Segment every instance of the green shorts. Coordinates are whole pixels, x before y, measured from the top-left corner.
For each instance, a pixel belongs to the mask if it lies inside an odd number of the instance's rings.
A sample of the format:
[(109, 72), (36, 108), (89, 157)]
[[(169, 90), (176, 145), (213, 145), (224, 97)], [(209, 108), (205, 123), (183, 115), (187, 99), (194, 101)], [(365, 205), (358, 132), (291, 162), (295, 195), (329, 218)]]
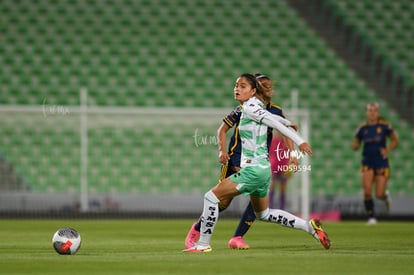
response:
[(257, 197), (266, 197), (269, 191), (269, 186), (271, 178), (271, 171), (270, 167), (264, 168), (253, 166), (247, 166), (249, 167), (242, 168), (239, 172), (234, 174), (230, 176), (232, 182), (238, 183), (237, 187), (236, 187), (238, 191), (244, 195), (249, 195)]

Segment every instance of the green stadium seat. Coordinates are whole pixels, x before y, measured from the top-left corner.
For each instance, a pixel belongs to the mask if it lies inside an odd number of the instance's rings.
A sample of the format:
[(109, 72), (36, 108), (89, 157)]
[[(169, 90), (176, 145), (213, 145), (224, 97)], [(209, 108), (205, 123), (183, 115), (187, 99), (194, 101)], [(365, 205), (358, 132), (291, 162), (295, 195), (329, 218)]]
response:
[[(241, 3), (236, 10), (231, 2), (222, 2), (219, 9), (215, 9), (216, 2), (160, 1), (111, 1), (97, 5), (91, 2), (49, 3), (38, 1), (25, 5), (18, 1), (4, 0), (0, 9), (3, 24), (0, 28), (5, 47), (0, 47), (0, 64), (5, 70), (0, 76), (1, 89), (0, 104), (42, 104), (46, 97), (47, 104), (78, 105), (80, 85), (88, 88), (89, 105), (107, 106), (201, 108), (220, 107), (233, 108), (236, 103), (231, 95), (235, 76), (243, 72), (260, 70), (276, 79), (277, 102), (282, 105), (290, 104), (291, 89), (297, 89), (300, 95), (299, 106), (309, 108), (311, 112), (310, 138), (318, 156), (312, 159), (312, 192), (355, 194), (360, 191), (359, 184), (353, 184), (359, 160), (346, 144), (350, 144), (354, 130), (360, 122), (364, 106), (369, 99), (379, 100), (367, 86), (309, 29), (288, 4), (280, 1)], [(89, 178), (93, 192), (132, 192), (199, 193), (208, 188), (218, 179), (213, 171), (218, 171), (215, 155), (207, 158), (210, 153), (207, 149), (201, 153), (186, 147), (184, 153), (174, 149), (183, 147), (182, 135), (193, 135), (172, 129), (156, 132), (138, 128), (133, 130), (122, 129), (115, 133), (110, 129), (90, 129), (89, 134)], [(35, 190), (42, 192), (59, 191), (76, 191), (80, 170), (79, 134), (76, 129), (33, 134), (31, 126), (22, 126), (22, 130), (2, 129), (0, 140), (6, 149), (0, 148), (16, 164), (23, 175), (29, 177)], [(333, 1), (353, 23), (359, 25), (394, 60), (398, 60), (404, 69), (414, 71), (412, 60), (404, 48), (389, 42), (396, 41), (411, 48), (412, 6), (409, 1)], [(394, 164), (402, 169), (396, 173), (393, 189), (413, 195), (411, 167), (405, 166), (400, 159), (407, 159), (412, 146), (405, 144)], [(178, 166), (173, 160), (190, 153), (196, 159)], [(195, 187), (187, 175), (200, 177), (200, 185)], [(163, 159), (162, 165), (169, 167), (165, 172), (160, 169), (158, 161)], [(400, 127), (402, 132), (410, 131), (409, 127)], [(160, 173), (171, 176), (160, 180)], [(164, 158), (166, 150), (173, 159)], [(244, 21), (233, 19), (246, 16)], [(49, 143), (43, 136), (51, 137)], [(386, 105), (383, 112), (390, 112)], [(95, 17), (87, 17), (90, 11)], [(375, 24), (382, 19), (384, 24)], [(409, 11), (407, 16), (399, 15)], [(256, 41), (253, 49), (251, 41)]]

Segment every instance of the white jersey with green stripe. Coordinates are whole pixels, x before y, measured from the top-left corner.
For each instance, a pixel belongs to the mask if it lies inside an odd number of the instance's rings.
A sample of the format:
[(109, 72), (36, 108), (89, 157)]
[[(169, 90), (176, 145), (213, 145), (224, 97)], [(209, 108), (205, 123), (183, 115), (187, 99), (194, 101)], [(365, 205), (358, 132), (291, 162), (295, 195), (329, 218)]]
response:
[(254, 96), (242, 105), (242, 113), (239, 126), (239, 133), (241, 140), (242, 148), (241, 163), (241, 167), (251, 166), (270, 167), (268, 156), (267, 137), (267, 132), (268, 126), (262, 123), (260, 117), (266, 112), (265, 105)]
[(290, 121), (279, 116), (274, 115), (267, 111), (265, 105), (254, 96), (242, 104), (242, 112), (239, 127), (239, 133), (241, 140), (242, 147), (241, 164), (240, 162), (241, 167), (253, 166), (257, 166), (265, 168), (270, 166), (268, 157), (267, 136), (267, 130), (269, 126), (280, 131), (281, 133), (290, 138), (298, 145), (305, 141), (294, 131), (286, 126), (291, 125)]

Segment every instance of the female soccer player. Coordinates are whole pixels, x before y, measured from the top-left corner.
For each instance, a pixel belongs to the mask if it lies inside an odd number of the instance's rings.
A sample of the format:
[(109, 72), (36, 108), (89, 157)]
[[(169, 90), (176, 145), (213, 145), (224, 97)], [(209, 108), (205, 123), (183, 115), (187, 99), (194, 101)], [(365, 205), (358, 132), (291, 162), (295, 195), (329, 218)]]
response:
[(287, 120), (272, 114), (265, 109), (264, 102), (265, 95), (262, 87), (253, 74), (243, 74), (237, 79), (234, 89), (235, 99), (242, 103), (242, 114), (240, 119), (239, 132), (242, 143), (241, 164), (241, 170), (220, 182), (205, 194), (203, 210), (201, 217), (201, 226), (200, 237), (197, 243), (192, 247), (183, 251), (195, 253), (212, 251), (210, 242), (219, 214), (219, 205), (225, 209), (234, 197), (241, 194), (250, 195), (251, 202), (256, 215), (260, 220), (277, 223), (287, 227), (304, 230), (318, 239), (327, 250), (330, 246), (330, 240), (318, 221), (312, 220), (308, 222), (285, 211), (276, 209), (268, 209), (268, 190), (271, 174), (270, 164), (268, 159), (267, 136), (268, 127), (279, 130), (282, 134), (292, 139), (299, 147), (302, 152), (312, 155), (311, 146), (306, 142), (294, 131), (287, 127), (292, 124)]
[[(240, 105), (233, 109), (231, 113), (224, 118), (222, 123), (217, 131), (219, 152), (219, 161), (222, 165), (220, 180), (222, 180), (240, 171), (241, 146), (241, 142), (238, 128), (241, 114), (241, 105)], [(246, 208), (235, 231), (233, 236), (228, 243), (229, 248), (236, 249), (248, 249), (251, 247), (246, 243), (244, 242), (243, 237), (248, 231), (256, 218), (252, 205), (249, 203)], [(273, 95), (273, 82), (269, 77), (260, 73), (254, 75), (260, 83), (263, 89), (266, 108), (270, 113), (281, 116), (285, 119), (282, 109), (277, 105), (269, 101)], [(185, 241), (186, 248), (191, 248), (198, 240), (200, 235), (201, 221), (200, 219), (191, 226)], [(227, 132), (233, 127), (235, 128), (230, 140), (228, 147), (228, 152), (226, 149), (226, 138)], [(293, 142), (290, 139), (283, 137), (288, 148), (293, 152), (294, 148)], [(272, 141), (272, 133), (273, 129), (269, 128), (268, 129), (267, 143), (269, 148)], [(298, 161), (296, 157), (292, 157), (290, 160), (293, 165), (298, 165)], [(219, 206), (219, 211), (223, 211), (226, 209)], [(272, 163), (272, 158), (269, 159)]]
[[(391, 151), (397, 147), (399, 141), (395, 132), (390, 124), (384, 119), (380, 118), (379, 109), (379, 103), (372, 102), (367, 104), (366, 111), (367, 121), (360, 125), (356, 132), (352, 148), (357, 151), (363, 142), (362, 160), (361, 165), (363, 193), (364, 193), (364, 204), (368, 218), (368, 224), (377, 224), (374, 208), (374, 202), (372, 196), (372, 186), (375, 181), (376, 185), (376, 197), (384, 201), (388, 210), (391, 208), (391, 199), (386, 187), (389, 176), (389, 160), (388, 156)], [(390, 144), (387, 148), (387, 138), (392, 139)]]

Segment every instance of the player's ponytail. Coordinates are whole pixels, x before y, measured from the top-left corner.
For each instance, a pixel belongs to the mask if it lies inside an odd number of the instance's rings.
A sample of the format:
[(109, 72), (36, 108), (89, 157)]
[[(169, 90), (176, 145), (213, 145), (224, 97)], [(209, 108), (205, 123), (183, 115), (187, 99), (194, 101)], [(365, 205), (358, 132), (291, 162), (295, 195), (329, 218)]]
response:
[(260, 73), (256, 73), (255, 76), (257, 83), (258, 90), (260, 90), (259, 93), (260, 96), (266, 105), (267, 104), (271, 101), (271, 96), (269, 96), (269, 88), (264, 86), (262, 82), (264, 80), (272, 81), (271, 80), (268, 76)]

